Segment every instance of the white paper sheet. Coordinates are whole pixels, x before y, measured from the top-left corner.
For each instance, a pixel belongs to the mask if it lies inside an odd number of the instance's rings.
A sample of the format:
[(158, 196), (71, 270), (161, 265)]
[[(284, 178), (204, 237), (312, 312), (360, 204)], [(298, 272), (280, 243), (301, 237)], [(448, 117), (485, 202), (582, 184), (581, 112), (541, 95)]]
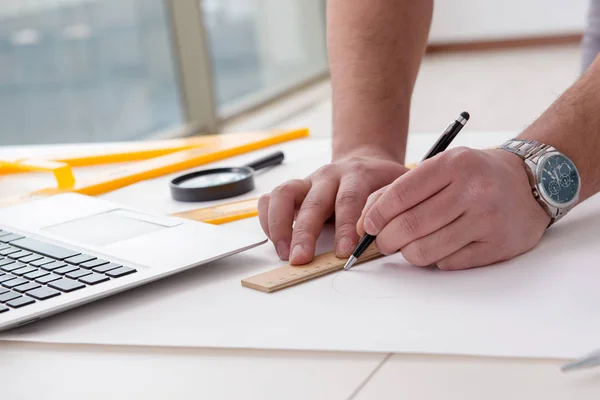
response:
[[(600, 346), (600, 268), (598, 242), (600, 235), (600, 196), (586, 202), (549, 230), (538, 247), (517, 259), (491, 267), (459, 272), (446, 272), (409, 266), (399, 254), (359, 266), (351, 271), (333, 274), (272, 294), (267, 294), (242, 287), (240, 279), (283, 265), (270, 244), (146, 286), (74, 310), (2, 335), (2, 339), (46, 342), (282, 349), (328, 350), (566, 358), (578, 356)], [(328, 143), (318, 142), (309, 146), (294, 144), (294, 157), (318, 152)], [(409, 153), (409, 159), (418, 159), (436, 136), (425, 136)], [(471, 140), (481, 146), (497, 144), (510, 135), (472, 136)], [(331, 250), (332, 238), (330, 229), (319, 241), (319, 251)], [(241, 229), (260, 229), (256, 218), (234, 223)], [(313, 167), (300, 162), (287, 164), (298, 176)], [(265, 186), (274, 185), (264, 174)]]

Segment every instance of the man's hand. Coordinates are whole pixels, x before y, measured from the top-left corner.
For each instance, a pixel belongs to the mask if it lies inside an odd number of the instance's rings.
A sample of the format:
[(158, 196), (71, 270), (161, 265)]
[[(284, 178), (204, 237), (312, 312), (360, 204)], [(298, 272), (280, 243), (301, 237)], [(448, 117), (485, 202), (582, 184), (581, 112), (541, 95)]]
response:
[(482, 266), (509, 259), (527, 251), (538, 243), (551, 219), (533, 197), (523, 162), (518, 156), (502, 150), (481, 151), (465, 148), (454, 148), (423, 162), (417, 167), (396, 180), (386, 188), (372, 194), (365, 207), (357, 225), (359, 233), (377, 234), (376, 245), (383, 254), (391, 254), (399, 250), (410, 263), (419, 266), (437, 265), (442, 270), (455, 270)]
[(260, 198), (258, 207), (261, 226), (275, 246), (281, 260), (289, 260), (293, 264), (304, 264), (311, 261), (314, 255), (316, 241), (326, 221), (335, 213), (335, 249), (339, 257), (348, 257), (358, 242), (358, 235), (356, 231), (356, 224), (367, 199), (372, 192), (392, 182), (407, 170), (404, 166), (392, 159), (389, 155), (383, 153), (366, 156), (342, 158), (321, 168), (305, 179), (288, 181), (275, 189), (271, 193)]

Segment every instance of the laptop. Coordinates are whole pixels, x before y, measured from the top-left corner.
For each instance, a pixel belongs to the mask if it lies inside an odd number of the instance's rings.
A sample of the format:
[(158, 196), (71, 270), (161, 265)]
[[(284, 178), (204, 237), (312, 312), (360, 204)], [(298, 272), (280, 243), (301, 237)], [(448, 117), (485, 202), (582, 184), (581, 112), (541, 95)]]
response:
[(244, 232), (226, 225), (219, 226), (144, 212), (93, 197), (70, 193), (57, 195), (6, 208), (0, 210), (0, 331), (27, 324), (48, 316), (97, 300), (254, 247), (266, 242), (266, 237), (256, 232)]

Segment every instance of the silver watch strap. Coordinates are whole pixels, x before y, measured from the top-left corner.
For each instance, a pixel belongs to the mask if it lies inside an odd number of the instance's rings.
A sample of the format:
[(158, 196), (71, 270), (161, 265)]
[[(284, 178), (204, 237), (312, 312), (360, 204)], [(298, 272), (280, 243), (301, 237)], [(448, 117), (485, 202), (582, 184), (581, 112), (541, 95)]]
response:
[(537, 163), (539, 156), (549, 151), (554, 151), (555, 149), (551, 146), (540, 142), (529, 140), (511, 139), (500, 146), (501, 149), (506, 150), (519, 156), (524, 160), (529, 159), (533, 160), (531, 162)]
[[(536, 164), (538, 163), (539, 157), (548, 152), (552, 151), (556, 151), (554, 147), (548, 145), (537, 141), (516, 139), (511, 139), (501, 145), (500, 149), (508, 151), (519, 156), (524, 160), (530, 160), (531, 163)], [(551, 220), (548, 227), (552, 225), (566, 214), (570, 210), (557, 208), (556, 207), (554, 215), (550, 214)], [(534, 195), (539, 201), (539, 195)], [(536, 193), (535, 189), (533, 193)]]

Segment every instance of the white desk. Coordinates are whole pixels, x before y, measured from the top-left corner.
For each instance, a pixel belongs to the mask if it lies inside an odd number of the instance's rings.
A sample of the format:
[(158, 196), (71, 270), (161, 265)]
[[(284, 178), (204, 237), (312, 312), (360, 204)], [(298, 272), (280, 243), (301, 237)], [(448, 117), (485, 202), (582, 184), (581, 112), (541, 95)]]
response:
[[(530, 360), (364, 353), (308, 352), (151, 347), (0, 342), (0, 399), (36, 398), (61, 399), (79, 398), (96, 399), (272, 398), (277, 399), (383, 399), (387, 398), (432, 399), (505, 399), (509, 398), (580, 399), (596, 399), (600, 390), (600, 370), (571, 374), (561, 374), (559, 368), (565, 360)], [(136, 185), (108, 194), (107, 198), (155, 211), (170, 213), (197, 206), (172, 204), (165, 196), (165, 177)], [(7, 194), (49, 183), (48, 178), (32, 175), (25, 177), (0, 177), (0, 190)], [(486, 145), (504, 140), (511, 134), (480, 135), (464, 134), (456, 144)], [(320, 162), (325, 162), (329, 147), (325, 141), (315, 141), (314, 156), (305, 166), (307, 174)], [(275, 169), (268, 172), (271, 176), (268, 180), (259, 178), (257, 191), (246, 196), (251, 197), (271, 189), (277, 182), (288, 178)], [(138, 200), (140, 191), (162, 193), (140, 205)], [(252, 155), (220, 163), (236, 165)], [(283, 145), (287, 155), (291, 153), (292, 144)], [(409, 148), (409, 161), (420, 158), (418, 154), (412, 156)], [(0, 157), (8, 151), (0, 149)], [(11, 153), (24, 149), (10, 149)]]

